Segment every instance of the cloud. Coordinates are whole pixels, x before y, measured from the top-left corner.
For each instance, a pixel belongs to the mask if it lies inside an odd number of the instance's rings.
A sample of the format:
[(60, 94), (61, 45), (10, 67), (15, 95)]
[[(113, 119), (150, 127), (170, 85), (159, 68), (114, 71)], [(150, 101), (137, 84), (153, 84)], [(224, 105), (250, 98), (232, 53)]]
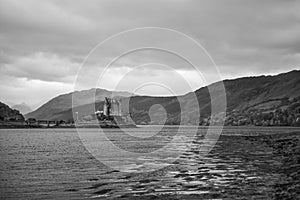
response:
[[(0, 69), (3, 79), (10, 79), (11, 91), (2, 88), (0, 92), (8, 95), (19, 91), (11, 87), (18, 82), (27, 87), (24, 91), (31, 89), (33, 83), (44, 83), (41, 85), (56, 85), (48, 88), (58, 94), (64, 90), (57, 86), (69, 86), (76, 77), (76, 72), (91, 49), (108, 37), (121, 31), (138, 27), (153, 26), (171, 28), (182, 32), (190, 36), (202, 44), (208, 51), (218, 66), (223, 78), (232, 78), (247, 75), (272, 74), (299, 68), (300, 56), (300, 16), (299, 12), (300, 2), (295, 0), (262, 0), (229, 0), (225, 1), (213, 0), (168, 0), (164, 1), (152, 0), (141, 1), (137, 0), (118, 0), (114, 1), (106, 0), (101, 1), (93, 0), (62, 1), (58, 0), (41, 1), (35, 0), (0, 0)], [(129, 55), (114, 65), (108, 78), (115, 81), (117, 74), (123, 72), (124, 67), (132, 68), (138, 64), (156, 61), (167, 64), (189, 77), (193, 83), (193, 87), (202, 86), (189, 66), (169, 55), (142, 52)], [(102, 60), (109, 61), (124, 47), (138, 45), (140, 36), (136, 35), (125, 42), (111, 43), (105, 47), (105, 51), (93, 60), (90, 67), (86, 73), (95, 76), (96, 69), (104, 67), (97, 64)], [(154, 35), (147, 35), (156, 45), (177, 45), (183, 49), (187, 48), (184, 40), (173, 39), (166, 40)], [(161, 71), (150, 68), (145, 76), (142, 72), (140, 78), (162, 76)], [(191, 48), (187, 53), (192, 57), (200, 56)], [(207, 82), (213, 81), (212, 74), (205, 74), (208, 78)], [(165, 80), (169, 79), (168, 74), (164, 74)], [(203, 69), (204, 74), (208, 72)]]
[(60, 58), (59, 56), (51, 54), (47, 54), (40, 52), (33, 55), (26, 57), (19, 57), (12, 61), (14, 62), (8, 64), (4, 64), (4, 66), (0, 68), (1, 73), (14, 77), (20, 78), (24, 78), (28, 80), (37, 80), (51, 82), (63, 82), (74, 83), (74, 77), (80, 66), (79, 64), (70, 62), (67, 58)]
[[(243, 1), (229, 0), (223, 3), (216, 1), (190, 1), (186, 0), (170, 1), (113, 1), (75, 1), (49, 1), (45, 2), (29, 0), (23, 1), (14, 0), (10, 1), (1, 0), (0, 8), (1, 40), (2, 48), (12, 54), (30, 55), (40, 51), (53, 53), (80, 62), (91, 48), (111, 35), (127, 29), (146, 26), (158, 26), (177, 29), (189, 35), (202, 42), (220, 64), (236, 66), (236, 61), (252, 62), (257, 52), (276, 51), (281, 55), (299, 52), (299, 46), (300, 16), (297, 9), (300, 5), (299, 1), (259, 1), (255, 0)], [(248, 59), (238, 54), (233, 59), (225, 54), (230, 51), (234, 52), (241, 51), (248, 51)], [(284, 63), (273, 62), (283, 67)], [(252, 53), (247, 49), (256, 49)], [(118, 48), (118, 46), (112, 46), (111, 49)], [(264, 65), (263, 58), (259, 60)], [(230, 48), (223, 49), (224, 45)]]
[(122, 91), (128, 91), (132, 93), (137, 94), (144, 95), (149, 94), (157, 96), (176, 95), (181, 95), (186, 93), (191, 92), (199, 88), (199, 85), (204, 86), (206, 85), (204, 80), (202, 78), (201, 74), (195, 73), (194, 71), (177, 69), (167, 65), (158, 64), (154, 63), (149, 63), (133, 68), (127, 67), (113, 68), (109, 68), (103, 75), (99, 81), (97, 87), (103, 87), (107, 88), (111, 90)]
[(37, 80), (28, 80), (24, 78), (17, 78), (4, 75), (0, 73), (0, 85), (1, 97), (0, 102), (10, 102), (10, 104), (16, 104), (20, 103), (25, 102), (34, 108), (36, 108), (40, 106), (47, 101), (60, 94), (72, 91), (73, 89), (73, 84), (53, 82), (48, 82)]

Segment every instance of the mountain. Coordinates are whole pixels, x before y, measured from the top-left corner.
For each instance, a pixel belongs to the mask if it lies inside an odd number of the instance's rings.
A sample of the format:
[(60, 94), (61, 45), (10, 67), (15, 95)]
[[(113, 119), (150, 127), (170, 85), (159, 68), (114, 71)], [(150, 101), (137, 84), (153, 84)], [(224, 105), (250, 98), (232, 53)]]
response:
[(15, 120), (24, 121), (24, 118), (22, 114), (18, 110), (10, 108), (9, 106), (1, 102), (0, 103), (0, 121), (11, 120)]
[[(274, 112), (279, 109), (289, 109), (295, 120), (298, 115), (299, 118), (300, 106), (300, 70), (295, 70), (290, 72), (281, 74), (274, 76), (269, 76), (247, 77), (230, 80), (224, 80), (223, 83), (225, 88), (227, 105), (226, 106), (226, 112), (227, 118), (239, 118), (234, 120), (240, 121), (238, 120), (252, 117), (249, 115), (264, 115), (260, 113)], [(180, 112), (180, 106), (176, 97), (171, 97), (167, 98), (163, 97), (132, 97), (130, 100), (131, 113), (135, 122), (140, 123), (144, 122), (149, 123), (150, 119), (148, 111), (151, 106), (155, 104), (161, 104), (167, 112), (168, 117), (166, 122), (169, 124), (181, 124), (193, 124), (198, 120), (199, 116), (194, 114), (196, 105), (194, 101), (191, 101), (191, 93), (178, 97), (180, 102), (184, 102), (183, 109), (185, 113), (189, 113), (185, 119), (184, 113)], [(208, 88), (214, 91), (215, 96), (221, 96), (221, 92), (217, 90), (220, 82), (216, 82), (206, 87), (203, 87), (195, 91), (196, 96), (200, 107), (201, 119), (208, 120), (211, 113), (211, 100)], [(221, 98), (217, 98), (214, 103), (216, 106), (224, 104)]]
[(11, 107), (14, 109), (15, 109), (19, 110), (22, 114), (26, 114), (32, 111), (33, 110), (29, 107), (31, 106), (29, 106), (25, 103), (20, 103), (22, 104), (18, 104)]
[(76, 107), (87, 104), (93, 103), (94, 101), (99, 102), (99, 101), (103, 101), (105, 97), (115, 96), (116, 97), (127, 97), (132, 95), (131, 93), (125, 92), (114, 92), (103, 89), (95, 88), (89, 90), (77, 91), (66, 94), (60, 95), (52, 99), (46, 103), (44, 104), (36, 110), (25, 115), (26, 118), (33, 118), (47, 120), (55, 120), (60, 119), (58, 120), (65, 119), (65, 118), (58, 113), (68, 110), (72, 108), (72, 100), (73, 96), (75, 97), (74, 99), (73, 106)]
[[(227, 118), (234, 120), (241, 120), (242, 116), (250, 115), (249, 113), (260, 116), (260, 112), (272, 112), (278, 109), (288, 109), (297, 110), (300, 102), (300, 70), (295, 70), (290, 72), (281, 74), (274, 76), (269, 76), (247, 77), (230, 80), (224, 80), (223, 82), (226, 92), (227, 105), (226, 109)], [(149, 109), (156, 115), (154, 120), (158, 119), (156, 123), (162, 123), (159, 120), (164, 113), (159, 106), (152, 106), (156, 104), (163, 106), (166, 111), (168, 124), (194, 124), (199, 120), (199, 116), (195, 109), (196, 106), (200, 105), (201, 120), (208, 120), (211, 113), (211, 101), (209, 89), (213, 91), (216, 96), (222, 96), (221, 92), (217, 90), (221, 82), (217, 82), (205, 87), (200, 88), (194, 92), (197, 98), (198, 102), (192, 100), (193, 92), (177, 97), (173, 96), (167, 97), (135, 96), (128, 98), (124, 95), (119, 96), (125, 96), (122, 101), (129, 101), (129, 107), (127, 112), (131, 113), (133, 119), (137, 124), (152, 123), (153, 121), (149, 115)], [(67, 120), (72, 119), (72, 111), (80, 113), (80, 117), (87, 115), (92, 114), (95, 107), (101, 110), (104, 96), (110, 96), (106, 93), (99, 89), (96, 106), (93, 101), (89, 96), (82, 95), (88, 91), (79, 92), (82, 98), (80, 103), (72, 109), (70, 105), (71, 99), (65, 100), (73, 97), (70, 94), (62, 95), (51, 100), (36, 111), (25, 116), (28, 117), (33, 117), (41, 119), (62, 119)], [(223, 98), (217, 98), (214, 102), (216, 106), (224, 104)], [(183, 101), (183, 106), (178, 103)]]

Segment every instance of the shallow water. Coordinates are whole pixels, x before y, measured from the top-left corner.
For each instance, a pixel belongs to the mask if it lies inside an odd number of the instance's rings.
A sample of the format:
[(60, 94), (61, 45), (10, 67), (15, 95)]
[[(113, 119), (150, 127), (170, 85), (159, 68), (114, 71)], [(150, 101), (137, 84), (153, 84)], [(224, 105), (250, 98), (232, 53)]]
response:
[[(140, 154), (139, 152), (146, 153), (153, 152), (171, 141), (177, 128), (173, 127), (164, 128), (157, 136), (153, 134), (159, 128), (155, 127), (143, 127), (138, 129), (130, 129), (132, 137), (128, 137), (120, 134), (117, 129), (107, 130), (108, 138), (117, 146), (136, 153), (133, 157), (116, 157), (113, 151), (100, 150), (100, 155), (105, 155), (106, 161), (113, 161), (115, 167), (122, 166), (117, 169), (108, 167), (97, 160), (85, 147), (80, 139), (84, 132), (92, 139), (86, 142), (98, 141), (97, 129), (81, 129), (81, 135), (77, 133), (75, 129), (32, 129), (0, 130), (0, 198), (27, 199), (51, 199), (116, 198), (124, 198), (144, 196), (152, 196), (161, 197), (165, 194), (188, 195), (202, 195), (210, 194), (209, 198), (219, 198), (226, 194), (237, 193), (242, 196), (262, 198), (268, 196), (274, 183), (279, 178), (277, 174), (272, 173), (272, 169), (281, 164), (280, 158), (274, 156), (272, 148), (262, 144), (257, 144), (241, 135), (253, 136), (278, 133), (286, 134), (300, 131), (295, 128), (265, 128), (249, 127), (226, 128), (223, 132), (224, 136), (222, 136), (209, 154), (204, 156), (200, 151), (207, 128), (200, 128), (196, 137), (191, 133), (196, 127), (186, 127), (181, 130), (182, 142), (177, 142), (164, 153), (154, 153), (150, 155)], [(145, 140), (137, 140), (138, 134), (142, 134)], [(158, 167), (156, 171), (144, 172), (154, 167)], [(178, 159), (174, 160), (178, 155), (180, 151)], [(150, 140), (146, 138), (152, 136)]]

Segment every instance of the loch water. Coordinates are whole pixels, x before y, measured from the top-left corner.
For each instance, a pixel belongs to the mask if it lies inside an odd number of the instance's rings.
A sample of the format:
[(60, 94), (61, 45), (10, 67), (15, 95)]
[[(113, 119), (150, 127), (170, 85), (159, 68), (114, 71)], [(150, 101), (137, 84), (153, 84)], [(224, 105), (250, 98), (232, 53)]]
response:
[[(265, 135), (280, 134), (284, 135), (293, 134), (299, 139), (300, 129), (296, 128), (281, 127), (277, 128), (263, 127), (226, 127), (209, 153), (201, 155), (201, 146), (205, 145), (204, 141), (207, 128), (189, 127), (177, 128), (172, 126), (163, 128), (146, 126), (135, 129), (127, 129), (126, 132), (132, 132), (131, 137), (127, 137), (117, 129), (111, 129), (105, 130), (106, 140), (102, 140), (98, 156), (105, 155), (106, 162), (102, 162), (86, 148), (86, 142), (93, 141), (99, 142), (99, 129), (81, 129), (79, 134), (75, 129), (0, 129), (0, 199), (128, 199), (153, 197), (164, 199), (173, 195), (177, 197), (204, 198), (232, 198), (236, 197), (255, 198), (269, 198), (274, 189), (274, 185), (280, 178), (280, 173), (274, 173), (274, 169), (283, 164), (280, 156), (275, 155), (274, 149), (263, 142), (256, 142), (251, 138)], [(146, 154), (161, 148), (172, 140), (172, 136), (179, 131), (183, 139), (178, 141), (164, 153)], [(116, 156), (114, 150), (104, 148), (107, 143), (112, 143), (117, 149), (124, 149), (129, 152), (135, 152), (134, 157)], [(91, 140), (83, 141), (85, 135)], [(189, 147), (180, 143), (188, 143)], [(108, 167), (107, 163), (115, 164)], [(151, 167), (157, 169), (151, 172)], [(142, 141), (136, 140), (143, 137)], [(157, 134), (159, 128), (161, 134)], [(148, 168), (144, 167), (146, 162)]]

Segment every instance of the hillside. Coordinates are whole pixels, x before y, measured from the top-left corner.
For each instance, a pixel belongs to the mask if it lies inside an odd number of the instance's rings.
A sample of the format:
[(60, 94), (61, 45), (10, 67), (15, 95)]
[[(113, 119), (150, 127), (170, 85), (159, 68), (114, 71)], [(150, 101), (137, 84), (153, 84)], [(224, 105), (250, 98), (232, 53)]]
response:
[[(226, 114), (229, 121), (232, 120), (232, 123), (242, 120), (241, 116), (254, 115), (261, 115), (260, 113), (272, 112), (279, 109), (292, 109), (291, 113), (298, 109), (298, 100), (300, 103), (300, 71), (295, 70), (290, 72), (272, 76), (246, 77), (232, 80), (224, 80), (223, 82), (226, 90), (227, 106)], [(176, 97), (161, 97), (135, 96), (128, 99), (124, 98), (123, 101), (129, 101), (129, 111), (132, 115), (133, 120), (138, 124), (151, 122), (148, 112), (152, 105), (159, 104), (165, 108), (168, 117), (167, 124), (180, 124), (180, 120), (185, 124), (194, 124), (200, 117), (195, 112), (195, 102), (191, 102), (191, 93), (178, 97), (184, 104), (184, 111), (189, 114), (181, 119), (181, 115), (179, 103)], [(53, 99), (44, 105), (39, 109), (25, 117), (31, 116), (37, 118), (41, 116), (45, 119), (62, 119), (67, 120), (72, 118), (72, 108), (60, 102), (61, 109), (57, 105), (54, 109), (53, 102), (59, 102), (60, 96)], [(210, 97), (207, 87), (213, 87), (220, 83), (215, 83), (205, 87), (201, 88), (195, 91), (200, 107), (201, 115), (201, 120), (208, 123), (211, 110)], [(74, 108), (73, 112), (79, 112), (81, 117), (92, 113), (94, 106), (90, 98), (83, 96), (81, 104)], [(98, 98), (96, 109), (102, 109), (101, 98)], [(154, 108), (154, 113), (160, 114), (159, 107)], [(215, 105), (220, 105), (225, 102), (217, 100)], [(68, 99), (73, 97), (67, 94)], [(107, 94), (103, 93), (102, 98)], [(251, 116), (246, 118), (250, 120)], [(215, 92), (218, 96), (218, 91)]]
[(8, 121), (12, 120), (15, 121), (24, 121), (24, 117), (23, 116), (18, 110), (10, 108), (9, 106), (1, 102), (0, 103), (0, 121)]
[[(300, 92), (300, 71), (295, 70), (290, 72), (281, 74), (274, 76), (270, 76), (248, 77), (231, 80), (224, 80), (223, 82), (226, 90), (227, 106), (226, 115), (227, 113), (227, 118), (239, 118), (231, 120), (246, 120), (243, 118), (250, 118), (250, 115), (263, 115), (263, 113), (275, 112), (276, 110), (287, 109), (293, 116), (295, 121), (298, 115), (299, 118)], [(148, 123), (150, 119), (147, 112), (151, 105), (160, 103), (165, 98), (135, 97), (131, 99), (131, 108), (134, 120), (138, 123), (144, 122)], [(201, 120), (207, 121), (209, 118), (211, 110), (211, 100), (207, 87), (203, 87), (196, 91), (195, 92), (200, 106)], [(168, 114), (168, 124), (179, 124), (181, 115), (178, 103), (175, 98), (169, 98), (169, 100), (162, 103)], [(193, 113), (195, 107), (194, 102), (189, 102), (190, 98), (188, 94), (180, 97), (185, 104), (184, 112)], [(183, 119), (183, 124), (193, 124), (199, 116), (189, 115), (188, 119)], [(217, 105), (224, 103), (217, 99), (215, 103)], [(220, 83), (215, 83), (208, 86), (209, 88)]]
[(131, 94), (127, 92), (112, 92), (107, 90), (101, 89), (96, 89), (94, 88), (89, 90), (77, 91), (66, 94), (60, 95), (52, 99), (46, 103), (44, 104), (36, 110), (25, 115), (26, 118), (33, 118), (46, 120), (50, 120), (65, 119), (64, 117), (59, 115), (58, 113), (60, 113), (64, 111), (69, 110), (72, 108), (72, 95), (76, 96), (76, 101), (73, 102), (73, 103), (75, 107), (83, 105), (93, 103), (96, 99), (96, 102), (103, 101), (105, 97), (115, 96), (119, 96), (126, 97), (131, 96)]

